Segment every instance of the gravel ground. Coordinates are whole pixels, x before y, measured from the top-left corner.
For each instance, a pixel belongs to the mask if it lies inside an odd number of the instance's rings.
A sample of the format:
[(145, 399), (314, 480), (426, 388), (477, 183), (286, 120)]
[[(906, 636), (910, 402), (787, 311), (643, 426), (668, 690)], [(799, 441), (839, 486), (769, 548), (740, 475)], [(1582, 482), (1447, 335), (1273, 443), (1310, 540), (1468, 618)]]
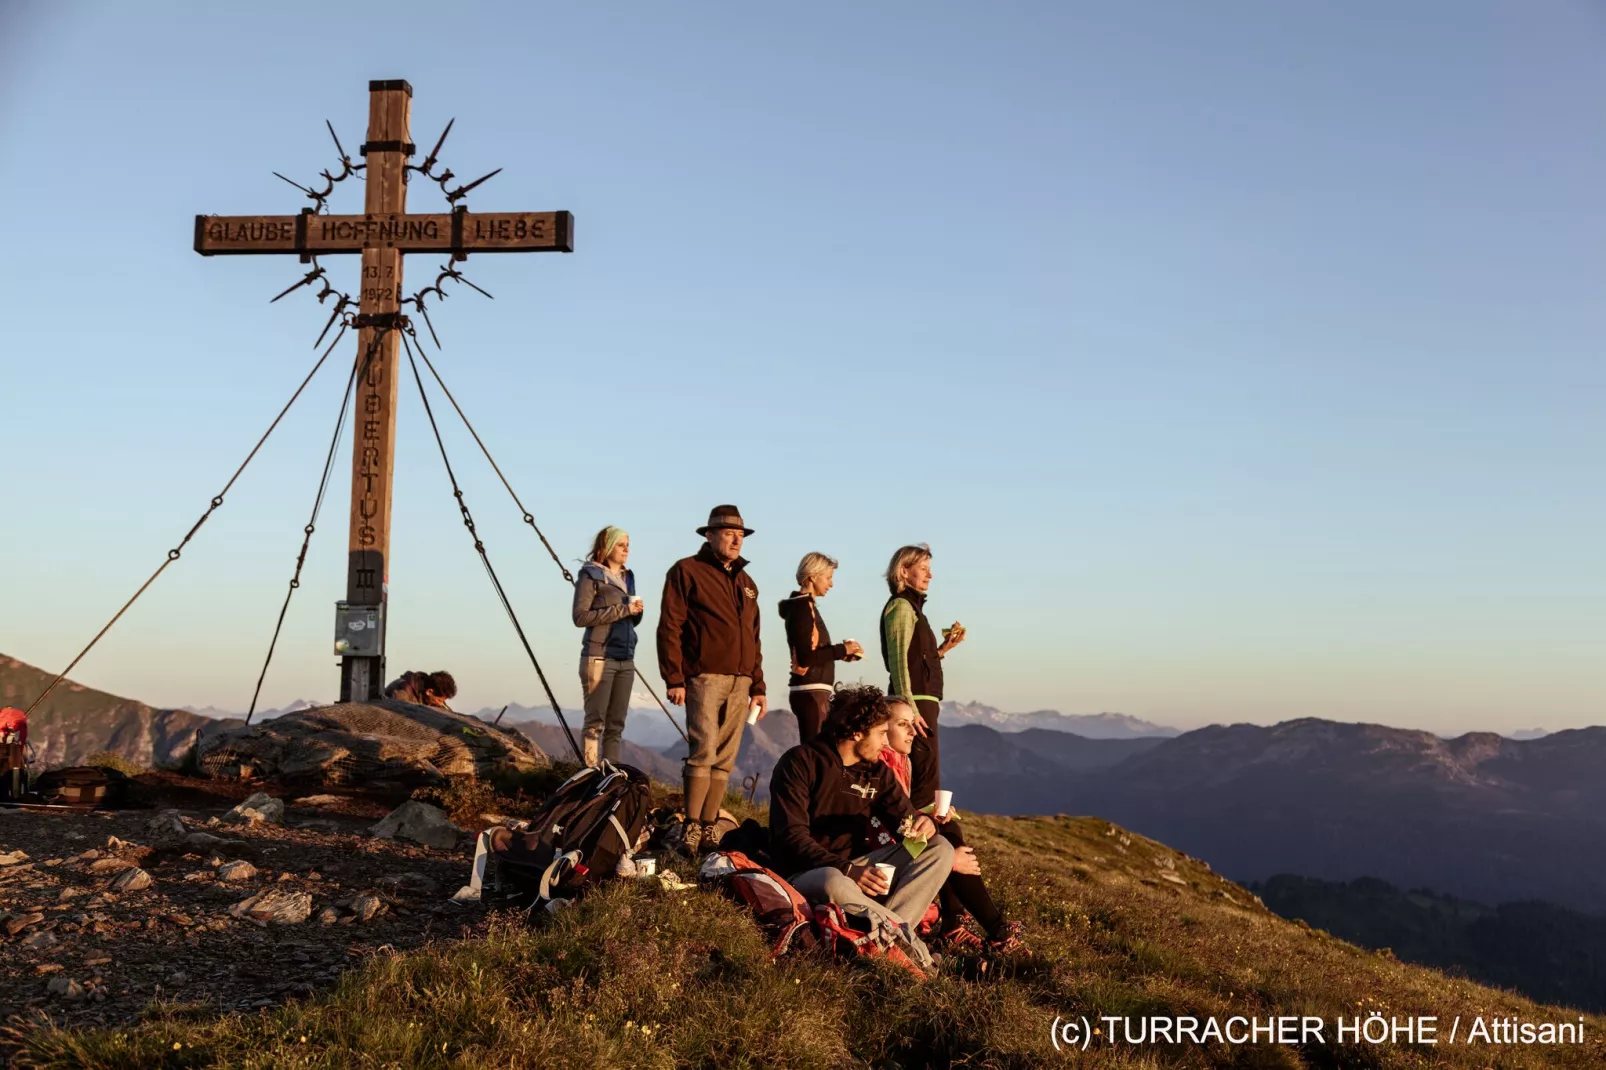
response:
[[(46, 1014), (59, 1025), (115, 1025), (134, 1019), (152, 999), (209, 1004), (220, 1010), (261, 1008), (332, 985), (341, 972), (369, 956), (416, 947), (433, 938), (456, 937), (483, 919), (481, 909), (457, 907), (445, 901), (466, 879), (472, 841), (452, 851), (372, 838), (365, 831), (388, 806), (348, 797), (308, 805), (287, 797), (284, 824), (233, 824), (220, 818), (247, 789), (167, 775), (144, 785), (150, 809), (110, 811), (0, 811), (0, 1022), (17, 1027)], [(291, 920), (262, 922), (237, 915), (252, 896), (263, 914), (277, 906)]]

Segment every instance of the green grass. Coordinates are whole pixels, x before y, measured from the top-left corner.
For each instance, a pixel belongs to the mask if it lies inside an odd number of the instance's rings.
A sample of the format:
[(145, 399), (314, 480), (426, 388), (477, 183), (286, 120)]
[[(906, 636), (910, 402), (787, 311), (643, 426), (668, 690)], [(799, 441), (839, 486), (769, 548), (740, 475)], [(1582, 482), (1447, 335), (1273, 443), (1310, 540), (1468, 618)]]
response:
[[(204, 1008), (160, 1006), (132, 1029), (74, 1032), (43, 1029), (22, 1036), (18, 1065), (40, 1067), (522, 1067), (552, 1064), (592, 1067), (1039, 1067), (1043, 1066), (1263, 1068), (1606, 1066), (1600, 1040), (1569, 1048), (1184, 1046), (1104, 1048), (1086, 1063), (1055, 1052), (1048, 1032), (1055, 1017), (1110, 1014), (1275, 1015), (1440, 1015), (1514, 1015), (1533, 1020), (1576, 1020), (1576, 1014), (1380, 956), (1279, 918), (1199, 863), (1096, 819), (969, 817), (965, 829), (1004, 908), (1026, 923), (1035, 956), (977, 971), (975, 960), (952, 963), (925, 985), (887, 967), (836, 963), (814, 952), (766, 963), (766, 944), (746, 914), (713, 892), (668, 893), (649, 881), (611, 884), (537, 928), (497, 919), (471, 939), (438, 942), (418, 952), (370, 961), (329, 992), (256, 1015), (217, 1015)], [(1590, 1017), (1585, 1035), (1606, 1036), (1606, 1019)]]

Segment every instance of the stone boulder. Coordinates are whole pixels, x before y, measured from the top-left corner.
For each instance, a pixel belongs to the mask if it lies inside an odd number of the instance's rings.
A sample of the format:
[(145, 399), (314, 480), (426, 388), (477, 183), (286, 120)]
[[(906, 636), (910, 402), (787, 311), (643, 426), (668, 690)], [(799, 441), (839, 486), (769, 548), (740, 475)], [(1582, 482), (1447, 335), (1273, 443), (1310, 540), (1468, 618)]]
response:
[(285, 810), (284, 802), (263, 792), (257, 792), (223, 815), (223, 821), (251, 824), (261, 823), (282, 824)]
[(454, 848), (465, 831), (453, 824), (442, 809), (412, 799), (402, 804), (369, 830), (374, 837), (384, 839), (401, 839), (431, 847), (446, 849)]
[(203, 734), (195, 746), (200, 769), (212, 777), (276, 779), (299, 790), (325, 786), (357, 786), (381, 789), (407, 789), (444, 785), (448, 778), (488, 779), (497, 772), (531, 772), (550, 767), (550, 758), (522, 733), (466, 715), (390, 700), (371, 703), (345, 703), (296, 711), (251, 726), (236, 725)]
[(311, 915), (312, 899), (309, 893), (271, 889), (245, 899), (229, 908), (229, 913), (235, 917), (254, 922), (260, 926), (271, 924), (298, 924), (305, 921)]

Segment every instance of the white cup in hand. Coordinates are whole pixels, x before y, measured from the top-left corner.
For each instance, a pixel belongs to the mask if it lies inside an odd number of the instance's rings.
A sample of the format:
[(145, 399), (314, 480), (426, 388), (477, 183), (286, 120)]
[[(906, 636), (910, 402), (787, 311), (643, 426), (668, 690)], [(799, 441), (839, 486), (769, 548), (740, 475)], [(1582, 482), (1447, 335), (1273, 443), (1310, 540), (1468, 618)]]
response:
[(629, 607), (632, 613), (640, 613), (644, 611), (644, 600), (639, 596), (631, 595), (629, 602)]
[(759, 720), (762, 707), (755, 701), (751, 704), (747, 719), (747, 724), (751, 726), (757, 724)]
[(872, 867), (876, 872), (882, 876), (885, 881), (888, 891), (890, 891), (896, 874), (896, 867), (891, 864), (885, 863), (877, 863)]
[(938, 790), (935, 794), (935, 807), (934, 812), (937, 817), (946, 817), (951, 810), (953, 793), (949, 790)]

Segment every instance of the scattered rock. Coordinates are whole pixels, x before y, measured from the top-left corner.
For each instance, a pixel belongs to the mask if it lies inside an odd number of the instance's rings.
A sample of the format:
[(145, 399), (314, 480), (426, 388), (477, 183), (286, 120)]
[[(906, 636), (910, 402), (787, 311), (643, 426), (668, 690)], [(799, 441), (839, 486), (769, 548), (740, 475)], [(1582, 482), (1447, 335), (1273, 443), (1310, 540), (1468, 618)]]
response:
[(216, 870), (216, 878), (223, 881), (242, 881), (252, 879), (258, 875), (258, 869), (248, 861), (240, 860), (226, 863)]
[(391, 894), (412, 893), (427, 895), (435, 893), (438, 889), (437, 882), (422, 874), (414, 871), (380, 877), (375, 883), (380, 890)]
[[(161, 919), (179, 927), (190, 927), (193, 923), (192, 918), (188, 915), (175, 913), (165, 913), (160, 915)], [(90, 964), (90, 960), (86, 960), (86, 964)]]
[(135, 864), (122, 858), (108, 857), (92, 862), (87, 868), (87, 872), (98, 875), (102, 875), (120, 872), (130, 868)]
[(13, 936), (27, 928), (43, 921), (45, 916), (41, 913), (35, 912), (24, 914), (15, 914), (7, 918), (4, 924), (5, 931), (8, 936)]
[(147, 831), (160, 834), (184, 835), (185, 827), (180, 810), (174, 809), (164, 809), (148, 822)]
[(447, 849), (454, 848), (464, 831), (451, 823), (446, 813), (438, 807), (410, 799), (373, 826), (370, 831), (375, 837), (383, 839), (403, 839), (426, 846)]
[(84, 959), (84, 965), (90, 967), (105, 965), (109, 964), (114, 960), (109, 956), (98, 956)]
[(16, 865), (25, 862), (31, 857), (21, 850), (15, 850), (7, 853), (0, 853), (0, 867), (6, 867)]
[(186, 844), (203, 849), (215, 848), (224, 845), (227, 841), (220, 837), (204, 832), (194, 832), (186, 835), (185, 840)]
[(340, 919), (340, 913), (333, 906), (327, 906), (320, 911), (317, 920), (322, 924), (327, 925), (337, 923)]
[(340, 802), (340, 798), (334, 795), (326, 794), (318, 794), (304, 797), (294, 800), (296, 805), (305, 806), (326, 806)]
[(64, 976), (55, 976), (47, 983), (47, 992), (51, 995), (67, 1001), (74, 1001), (84, 998), (84, 987), (76, 981)]
[(151, 887), (155, 882), (149, 873), (139, 867), (133, 867), (125, 870), (112, 882), (112, 888), (119, 892), (139, 891)]
[(189, 979), (188, 974), (182, 971), (178, 971), (169, 976), (168, 983), (174, 987), (178, 987), (188, 983)]
[(234, 905), (229, 911), (232, 916), (253, 922), (265, 927), (268, 923), (295, 924), (305, 921), (311, 915), (312, 899), (309, 893), (273, 889), (250, 897)]
[(384, 909), (384, 903), (378, 896), (371, 894), (362, 894), (351, 901), (350, 908), (358, 922), (367, 923)]
[(315, 819), (299, 823), (295, 828), (302, 830), (332, 834), (337, 834), (345, 831), (342, 825), (336, 821)]
[(21, 941), (21, 946), (29, 950), (40, 951), (54, 947), (59, 941), (53, 933), (46, 931), (38, 931), (30, 934)]
[(125, 849), (134, 846), (114, 835), (108, 837), (106, 846), (108, 850), (113, 850), (113, 851)]
[(41, 963), (34, 966), (34, 973), (37, 975), (45, 975), (58, 972), (64, 969), (63, 965), (59, 963)]
[(285, 808), (283, 801), (272, 797), (264, 792), (257, 792), (223, 815), (225, 821), (250, 824), (259, 823), (282, 824)]

